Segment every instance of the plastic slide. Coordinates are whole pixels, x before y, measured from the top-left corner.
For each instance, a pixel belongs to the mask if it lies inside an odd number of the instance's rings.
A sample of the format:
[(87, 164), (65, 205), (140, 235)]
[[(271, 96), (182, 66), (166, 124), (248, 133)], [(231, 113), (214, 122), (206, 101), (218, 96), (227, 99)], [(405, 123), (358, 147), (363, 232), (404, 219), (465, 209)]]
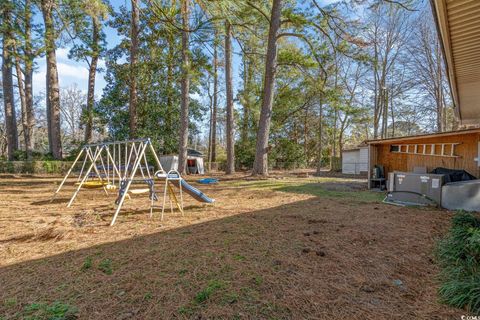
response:
[[(200, 202), (208, 203), (212, 203), (216, 201), (215, 200), (210, 198), (203, 193), (198, 189), (189, 184), (183, 179), (181, 179), (182, 189), (183, 191), (187, 193), (195, 199)], [(173, 184), (177, 187), (179, 187), (179, 180), (170, 180), (169, 182)]]

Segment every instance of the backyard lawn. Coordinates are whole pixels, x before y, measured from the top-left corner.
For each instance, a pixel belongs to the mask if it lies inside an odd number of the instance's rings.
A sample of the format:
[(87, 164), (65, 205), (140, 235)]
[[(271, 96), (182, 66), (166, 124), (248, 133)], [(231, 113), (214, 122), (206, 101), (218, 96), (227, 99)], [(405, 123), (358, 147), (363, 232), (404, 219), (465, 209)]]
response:
[(164, 222), (160, 220), (159, 209), (155, 209), (153, 218), (149, 218), (149, 202), (146, 196), (137, 196), (127, 201), (115, 225), (108, 227), (113, 213), (114, 194), (108, 197), (97, 190), (83, 190), (72, 207), (65, 208), (74, 186), (72, 182), (53, 203), (48, 202), (60, 178), (28, 176), (5, 176), (0, 179), (0, 319), (345, 319), (457, 319), (465, 312), (438, 303), (438, 271), (433, 255), (434, 244), (448, 229), (452, 214), (443, 210), (406, 208), (382, 204), (383, 194), (367, 191), (365, 180), (328, 177), (319, 178), (277, 174), (266, 180), (257, 180), (241, 174), (231, 177), (218, 176), (218, 185), (198, 186), (206, 194), (216, 199), (215, 205), (200, 205), (186, 195), (185, 215), (166, 211)]

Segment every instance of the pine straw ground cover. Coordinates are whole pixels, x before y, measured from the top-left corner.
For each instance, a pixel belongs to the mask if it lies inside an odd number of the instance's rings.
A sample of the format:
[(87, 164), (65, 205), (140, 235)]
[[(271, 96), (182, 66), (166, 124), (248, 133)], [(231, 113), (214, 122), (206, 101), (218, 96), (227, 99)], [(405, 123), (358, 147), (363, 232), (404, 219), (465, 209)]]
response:
[(267, 180), (255, 180), (239, 174), (231, 178), (220, 177), (220, 185), (201, 186), (202, 191), (216, 199), (215, 206), (202, 206), (187, 198), (186, 216), (168, 213), (162, 223), (157, 212), (153, 219), (148, 218), (148, 202), (139, 197), (128, 202), (114, 227), (108, 227), (112, 212), (113, 196), (105, 197), (101, 192), (90, 190), (82, 192), (72, 208), (64, 208), (72, 187), (53, 203), (47, 202), (59, 178), (37, 177), (5, 177), (0, 180), (0, 319), (300, 319), (456, 319), (465, 312), (438, 304), (437, 268), (432, 257), (435, 240), (447, 230), (451, 213), (438, 210), (424, 210), (388, 206), (380, 203), (381, 195), (365, 191), (364, 182), (339, 178), (302, 178), (279, 175)]

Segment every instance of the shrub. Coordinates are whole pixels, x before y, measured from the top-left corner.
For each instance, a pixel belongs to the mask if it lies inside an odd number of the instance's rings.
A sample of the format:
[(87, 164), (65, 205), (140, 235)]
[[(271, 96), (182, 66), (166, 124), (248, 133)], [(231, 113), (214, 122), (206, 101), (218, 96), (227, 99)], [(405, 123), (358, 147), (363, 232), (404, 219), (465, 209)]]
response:
[(452, 220), (452, 226), (446, 237), (439, 242), (436, 254), (440, 265), (442, 269), (440, 277), (441, 279), (441, 285), (439, 292), (441, 299), (446, 303), (455, 307), (464, 308), (475, 314), (480, 314), (480, 219), (471, 214), (463, 212), (458, 212)]
[(235, 147), (235, 159), (237, 168), (242, 169), (251, 169), (253, 166), (253, 164), (255, 156), (255, 141), (253, 140), (246, 140), (248, 141), (238, 143)]
[(290, 139), (286, 138), (277, 139), (274, 147), (273, 147), (269, 156), (269, 163), (279, 169), (293, 169), (306, 166), (306, 161), (303, 146)]
[(50, 174), (53, 173), (58, 172), (60, 165), (58, 161), (43, 161), (43, 163), (42, 164), (45, 171), (45, 172)]

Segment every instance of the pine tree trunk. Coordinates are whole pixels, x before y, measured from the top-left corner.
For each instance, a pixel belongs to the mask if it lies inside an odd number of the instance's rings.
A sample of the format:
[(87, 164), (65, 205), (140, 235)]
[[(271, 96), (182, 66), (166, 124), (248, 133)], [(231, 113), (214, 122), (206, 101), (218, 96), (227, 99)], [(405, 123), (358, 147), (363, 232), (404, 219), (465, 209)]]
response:
[(92, 23), (93, 27), (92, 32), (92, 36), (93, 50), (89, 70), (88, 81), (87, 98), (86, 113), (85, 134), (84, 139), (85, 143), (89, 143), (92, 139), (93, 123), (93, 114), (95, 95), (95, 81), (96, 75), (99, 56), (98, 48), (99, 34), (99, 24), (98, 20), (94, 17), (92, 17)]
[(336, 163), (337, 150), (336, 145), (337, 130), (338, 114), (338, 110), (339, 109), (335, 108), (334, 115), (334, 120), (332, 133), (333, 135), (332, 142), (332, 146), (330, 160), (330, 171), (335, 171), (337, 166)]
[(255, 175), (268, 175), (268, 146), (273, 104), (277, 58), (277, 37), (281, 22), (282, 0), (273, 0), (270, 22), (266, 58), (263, 94), (262, 99), (262, 104), (259, 123), (259, 127), (257, 133), (256, 151), (252, 174)]
[(392, 130), (391, 137), (395, 137), (396, 122), (395, 117), (395, 112), (393, 104), (393, 96), (394, 95), (390, 94), (390, 104), (389, 102), (390, 107), (391, 119), (392, 120), (391, 124)]
[(378, 65), (377, 67), (378, 60), (378, 56), (377, 45), (375, 42), (375, 47), (373, 64), (374, 78), (374, 108), (373, 129), (373, 139), (377, 139), (378, 137), (379, 126), (380, 112), (381, 109), (379, 103), (380, 99), (379, 94), (378, 71)]
[(85, 143), (88, 143), (92, 141), (93, 121), (93, 109), (95, 102), (95, 77), (97, 73), (98, 58), (99, 54), (98, 40), (100, 36), (100, 27), (98, 21), (95, 17), (92, 17), (92, 23), (93, 27), (92, 32), (92, 42), (93, 46), (92, 55), (92, 59), (90, 62), (90, 67), (88, 70), (88, 78), (87, 101), (87, 106), (86, 113), (87, 113), (85, 125)]
[(388, 116), (389, 112), (388, 99), (388, 91), (389, 90), (385, 89), (383, 99), (384, 97), (384, 103), (383, 124), (383, 131), (382, 129), (383, 134), (383, 138), (388, 138)]
[(179, 146), (178, 171), (182, 174), (186, 174), (187, 156), (188, 135), (189, 117), (189, 97), (190, 79), (189, 70), (190, 66), (189, 57), (189, 0), (182, 0), (181, 5), (182, 27), (183, 25), (182, 36), (182, 68), (181, 91), (180, 129), (179, 140)]
[(32, 15), (31, 0), (25, 0), (25, 53), (24, 51), (25, 57), (24, 69), (25, 83), (26, 113), (26, 119), (27, 127), (23, 129), (26, 130), (25, 137), (25, 142), (27, 154), (27, 159), (32, 160), (32, 151), (34, 148), (34, 135), (35, 119), (33, 101), (33, 74), (34, 56), (32, 45), (31, 29), (32, 31), (31, 21)]
[(227, 118), (226, 125), (227, 159), (226, 174), (233, 174), (235, 170), (234, 137), (234, 111), (233, 104), (232, 61), (231, 34), (231, 25), (227, 20), (225, 23), (225, 69), (226, 91), (226, 114)]
[[(243, 145), (245, 144), (248, 138), (249, 111), (251, 106), (250, 105), (250, 94), (251, 70), (252, 69), (248, 58), (245, 52), (243, 58), (243, 115), (240, 138)], [(249, 49), (245, 48), (246, 52)]]
[(318, 129), (318, 138), (317, 145), (318, 153), (317, 166), (316, 171), (317, 175), (320, 175), (322, 167), (323, 147), (322, 139), (323, 137), (323, 104), (321, 96), (319, 99), (319, 108)]
[(29, 130), (27, 121), (26, 102), (26, 95), (23, 76), (23, 72), (21, 68), (21, 62), (20, 55), (17, 50), (15, 58), (15, 62), (17, 81), (19, 97), (20, 97), (21, 111), (21, 117), (22, 127), (23, 131), (25, 152), (27, 156), (27, 159), (29, 159), (31, 153), (29, 149)]
[[(173, 84), (174, 80), (175, 56), (175, 40), (174, 35), (172, 31), (168, 31), (166, 37), (168, 45), (167, 58), (167, 67), (166, 90), (166, 104), (167, 108), (165, 112), (165, 131), (169, 137), (174, 136), (177, 128), (175, 127), (174, 122), (175, 121), (173, 116), (176, 108), (174, 104), (174, 91)], [(164, 139), (164, 143), (163, 150), (168, 154), (175, 152), (177, 145), (177, 141), (173, 139), (168, 139), (166, 142)], [(175, 1), (172, 1), (171, 6), (176, 6)]]
[[(346, 115), (343, 121), (341, 121), (341, 127), (339, 132), (338, 143), (338, 165), (341, 165), (342, 161), (342, 151), (344, 147), (344, 145), (343, 143), (345, 130), (347, 126), (346, 124), (347, 122), (347, 117)], [(341, 169), (341, 167), (339, 168), (337, 167), (336, 169)]]
[(31, 160), (32, 156), (32, 151), (34, 150), (35, 144), (34, 137), (35, 119), (33, 103), (33, 61), (31, 62), (26, 61), (25, 68), (25, 84), (26, 106), (26, 112), (27, 132), (25, 135), (25, 142), (27, 150), (27, 159)]
[(209, 109), (209, 125), (208, 144), (207, 158), (208, 164), (208, 172), (210, 172), (212, 168), (212, 152), (211, 154), (212, 148), (212, 127), (213, 107), (213, 100), (212, 96), (210, 96)]
[(214, 49), (213, 63), (214, 71), (213, 78), (214, 84), (213, 91), (213, 105), (212, 109), (211, 132), (212, 132), (211, 139), (211, 162), (216, 162), (216, 155), (217, 133), (217, 123), (218, 101), (218, 47), (217, 49), (218, 43), (218, 34), (215, 30)]
[(18, 139), (14, 101), (13, 76), (12, 67), (13, 63), (12, 58), (14, 37), (13, 37), (11, 23), (11, 11), (8, 4), (5, 4), (3, 10), (2, 25), (7, 26), (3, 34), (2, 68), (2, 76), (3, 92), (5, 125), (6, 129), (7, 147), (7, 152), (8, 160), (14, 160), (15, 152), (18, 148)]
[(47, 119), (49, 131), (49, 143), (50, 151), (55, 159), (62, 159), (61, 129), (60, 116), (60, 95), (56, 53), (56, 46), (55, 42), (56, 38), (53, 14), (53, 10), (56, 3), (52, 0), (42, 0), (41, 3), (43, 18), (44, 18), (45, 32), (46, 61), (47, 69), (46, 78), (47, 100)]
[(138, 42), (139, 24), (139, 11), (138, 4), (137, 0), (131, 0), (132, 9), (131, 16), (131, 36), (130, 59), (130, 68), (129, 91), (129, 121), (130, 137), (134, 139), (137, 135), (138, 112), (137, 109), (138, 100), (137, 95), (137, 80), (136, 78)]
[(309, 126), (308, 122), (309, 118), (309, 106), (307, 105), (305, 109), (304, 119), (303, 128), (304, 152), (305, 157), (308, 163), (308, 138), (309, 130), (308, 126)]

